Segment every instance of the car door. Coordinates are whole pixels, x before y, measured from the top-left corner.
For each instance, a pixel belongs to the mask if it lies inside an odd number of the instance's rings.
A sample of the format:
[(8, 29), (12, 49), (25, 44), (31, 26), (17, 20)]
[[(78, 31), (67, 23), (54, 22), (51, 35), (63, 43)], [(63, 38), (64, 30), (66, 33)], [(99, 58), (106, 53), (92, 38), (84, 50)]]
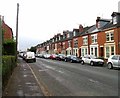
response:
[(85, 59), (85, 63), (89, 64), (90, 60), (89, 56), (86, 56)]
[(118, 62), (119, 56), (113, 56), (112, 59), (113, 66), (116, 67), (118, 66)]

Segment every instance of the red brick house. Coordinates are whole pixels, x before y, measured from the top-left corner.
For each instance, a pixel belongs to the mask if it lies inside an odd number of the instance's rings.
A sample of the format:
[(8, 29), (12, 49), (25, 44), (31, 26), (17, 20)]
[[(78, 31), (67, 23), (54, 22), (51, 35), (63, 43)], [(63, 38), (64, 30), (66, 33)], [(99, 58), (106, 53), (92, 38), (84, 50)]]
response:
[(11, 39), (13, 39), (13, 33), (12, 28), (9, 27), (4, 21), (4, 17), (2, 17), (2, 29), (4, 36), (4, 40)]
[[(52, 42), (54, 49), (55, 50), (51, 53), (62, 53), (68, 55), (72, 54), (78, 56), (83, 56), (89, 54), (94, 55), (98, 57), (102, 57), (107, 58), (111, 55), (118, 54), (120, 54), (120, 13), (116, 12), (113, 12), (111, 16), (112, 16), (112, 19), (103, 19), (99, 17), (97, 17), (96, 22), (96, 24), (88, 27), (84, 27), (81, 25), (80, 24), (79, 29), (73, 29), (73, 31), (72, 32), (68, 30), (67, 31), (63, 31), (63, 35), (60, 34), (56, 36), (55, 35)], [(61, 39), (60, 37), (61, 35)]]

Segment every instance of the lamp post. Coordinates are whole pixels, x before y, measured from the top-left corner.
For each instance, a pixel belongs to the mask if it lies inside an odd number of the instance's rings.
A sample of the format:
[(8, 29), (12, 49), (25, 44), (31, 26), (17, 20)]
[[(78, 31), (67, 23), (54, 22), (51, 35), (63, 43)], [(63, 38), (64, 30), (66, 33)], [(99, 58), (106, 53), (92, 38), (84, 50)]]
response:
[(17, 10), (16, 23), (16, 62), (17, 60), (17, 53), (18, 41), (18, 21), (19, 9), (19, 3), (17, 3)]
[(2, 17), (0, 15), (0, 98), (2, 97)]

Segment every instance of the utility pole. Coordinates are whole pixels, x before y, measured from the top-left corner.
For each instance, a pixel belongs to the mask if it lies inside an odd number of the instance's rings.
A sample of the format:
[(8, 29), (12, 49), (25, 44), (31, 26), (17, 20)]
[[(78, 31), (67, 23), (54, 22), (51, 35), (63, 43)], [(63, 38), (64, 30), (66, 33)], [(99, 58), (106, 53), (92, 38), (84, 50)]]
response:
[(16, 23), (16, 62), (17, 60), (17, 53), (18, 41), (18, 21), (19, 9), (19, 3), (17, 3), (17, 10)]

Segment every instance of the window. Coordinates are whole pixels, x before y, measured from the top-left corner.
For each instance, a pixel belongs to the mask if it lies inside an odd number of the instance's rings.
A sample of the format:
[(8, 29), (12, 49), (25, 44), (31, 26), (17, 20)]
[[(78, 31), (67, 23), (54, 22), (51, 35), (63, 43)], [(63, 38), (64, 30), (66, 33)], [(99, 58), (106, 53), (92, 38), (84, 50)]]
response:
[(97, 47), (95, 47), (95, 56), (97, 56)]
[(114, 55), (114, 48), (115, 47), (111, 46), (111, 55)]
[(71, 41), (68, 41), (68, 46), (71, 47), (71, 43), (72, 45)]
[(84, 37), (83, 40), (83, 45), (87, 45), (88, 43), (88, 37)]
[(118, 56), (113, 56), (112, 59), (114, 60), (118, 60)]
[(90, 45), (90, 54), (96, 56), (97, 58), (98, 54), (98, 45)]
[(70, 35), (68, 32), (68, 37), (69, 39)]
[(117, 16), (113, 17), (113, 24), (117, 24), (117, 17), (115, 17)]
[(114, 32), (112, 30), (111, 32), (107, 32), (106, 35), (106, 41), (114, 41)]
[(74, 39), (74, 48), (78, 47), (78, 40), (76, 39)]
[(110, 33), (111, 40), (114, 40), (114, 36), (113, 33), (114, 32)]
[(106, 41), (109, 41), (109, 33), (107, 33), (106, 36)]
[(91, 55), (93, 55), (93, 48), (91, 48)]
[(87, 55), (87, 47), (85, 50), (85, 54)]
[(109, 47), (106, 47), (106, 57), (109, 57), (110, 56), (109, 53), (110, 52)]
[(82, 50), (82, 56), (84, 56), (84, 47)]
[(89, 48), (85, 47), (81, 49), (82, 55), (83, 56), (88, 54), (88, 49)]
[(93, 35), (91, 35), (92, 41), (92, 43), (97, 43), (97, 34)]
[(106, 46), (105, 49), (106, 49), (105, 52), (107, 58), (110, 56), (115, 54), (115, 46), (113, 45), (108, 45), (110, 46)]
[(76, 36), (76, 32), (74, 30), (73, 35)]

